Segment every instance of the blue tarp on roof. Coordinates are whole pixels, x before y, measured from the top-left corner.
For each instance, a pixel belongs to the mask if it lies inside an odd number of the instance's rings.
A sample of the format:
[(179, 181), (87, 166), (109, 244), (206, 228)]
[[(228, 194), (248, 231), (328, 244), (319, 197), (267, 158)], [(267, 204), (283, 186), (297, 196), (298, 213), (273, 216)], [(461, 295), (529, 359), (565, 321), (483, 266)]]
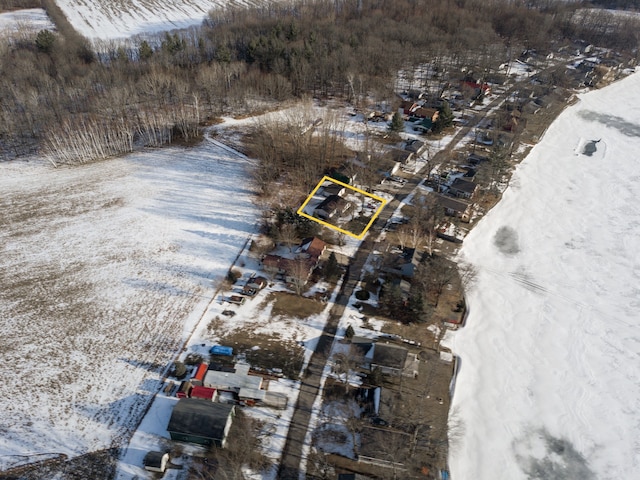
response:
[(222, 346), (213, 346), (210, 350), (210, 354), (218, 355), (233, 356), (233, 351), (232, 347)]

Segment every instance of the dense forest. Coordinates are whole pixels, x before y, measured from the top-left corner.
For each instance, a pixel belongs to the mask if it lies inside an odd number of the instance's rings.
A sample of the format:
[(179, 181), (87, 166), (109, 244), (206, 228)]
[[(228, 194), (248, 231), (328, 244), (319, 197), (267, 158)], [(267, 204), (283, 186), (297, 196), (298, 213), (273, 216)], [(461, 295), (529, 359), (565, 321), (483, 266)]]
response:
[(514, 2), (503, 0), (433, 0), (427, 3), (417, 0), (326, 0), (291, 2), (249, 8), (233, 7), (212, 14), (200, 28), (160, 35), (155, 41), (132, 40), (126, 45), (93, 45), (75, 32), (53, 0), (10, 0), (5, 8), (43, 5), (57, 27), (55, 32), (42, 31), (35, 35), (23, 32), (0, 44), (0, 66), (5, 80), (0, 88), (0, 155), (6, 159), (39, 151), (56, 164), (86, 161), (127, 152), (139, 145), (159, 145), (178, 140), (189, 142), (197, 138), (200, 125), (223, 113), (246, 113), (290, 98), (339, 96), (355, 103), (365, 98), (392, 99), (398, 70), (413, 71), (418, 65), (430, 65), (431, 77), (416, 79), (417, 84), (446, 82), (451, 73), (464, 67), (487, 75), (525, 50), (550, 52), (575, 39), (601, 46), (637, 54), (640, 32), (638, 20), (631, 16), (612, 15), (602, 11), (582, 10), (576, 21), (576, 3), (550, 1)]

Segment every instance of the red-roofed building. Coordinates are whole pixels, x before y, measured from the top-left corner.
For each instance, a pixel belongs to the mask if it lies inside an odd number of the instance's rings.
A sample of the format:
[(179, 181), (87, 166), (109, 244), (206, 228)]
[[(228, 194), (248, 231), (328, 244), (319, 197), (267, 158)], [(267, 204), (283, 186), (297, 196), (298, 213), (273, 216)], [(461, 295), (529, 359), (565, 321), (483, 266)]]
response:
[(461, 87), (471, 89), (475, 92), (475, 95), (480, 95), (481, 92), (484, 95), (489, 95), (491, 92), (491, 88), (488, 84), (484, 83), (479, 83), (471, 81), (461, 81)]
[(208, 369), (208, 364), (206, 363), (200, 363), (195, 373), (191, 379), (191, 383), (194, 385), (202, 385), (202, 381)]
[(416, 102), (410, 101), (403, 101), (400, 106), (402, 113), (407, 116), (417, 118), (428, 119), (435, 123), (439, 115), (438, 109), (432, 108), (428, 108)]
[(215, 401), (217, 397), (217, 391), (215, 388), (200, 386), (194, 386), (191, 390), (189, 397), (194, 398), (198, 398), (213, 401)]

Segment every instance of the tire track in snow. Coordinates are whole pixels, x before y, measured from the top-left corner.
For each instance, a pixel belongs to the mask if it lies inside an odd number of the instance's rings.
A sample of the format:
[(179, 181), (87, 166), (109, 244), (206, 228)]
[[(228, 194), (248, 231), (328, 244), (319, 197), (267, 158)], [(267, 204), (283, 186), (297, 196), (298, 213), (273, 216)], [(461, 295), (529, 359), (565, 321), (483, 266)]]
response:
[[(511, 280), (527, 290), (540, 295), (547, 295), (562, 300), (579, 308), (592, 311), (614, 323), (620, 324), (629, 327), (633, 326), (632, 324), (612, 315), (608, 312), (606, 312), (595, 306), (581, 301), (559, 292), (560, 288), (557, 288), (552, 285), (545, 286), (532, 280), (529, 275), (517, 272), (505, 272), (478, 265), (474, 265), (477, 269), (491, 274), (504, 280)], [(611, 346), (617, 350), (620, 350), (619, 347)]]

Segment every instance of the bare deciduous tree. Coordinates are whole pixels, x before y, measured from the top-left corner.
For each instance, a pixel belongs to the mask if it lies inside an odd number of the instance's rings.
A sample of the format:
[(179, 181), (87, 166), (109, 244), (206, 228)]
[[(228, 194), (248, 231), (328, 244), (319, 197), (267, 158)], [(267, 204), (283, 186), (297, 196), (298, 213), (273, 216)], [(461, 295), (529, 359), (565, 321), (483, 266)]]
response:
[(293, 247), (299, 240), (296, 228), (294, 224), (287, 223), (281, 226), (278, 231), (278, 240), (290, 249), (288, 250), (292, 253)]
[(297, 295), (301, 296), (304, 291), (306, 285), (310, 274), (310, 269), (311, 267), (307, 259), (299, 258), (289, 262), (289, 267), (287, 273), (291, 281)]

